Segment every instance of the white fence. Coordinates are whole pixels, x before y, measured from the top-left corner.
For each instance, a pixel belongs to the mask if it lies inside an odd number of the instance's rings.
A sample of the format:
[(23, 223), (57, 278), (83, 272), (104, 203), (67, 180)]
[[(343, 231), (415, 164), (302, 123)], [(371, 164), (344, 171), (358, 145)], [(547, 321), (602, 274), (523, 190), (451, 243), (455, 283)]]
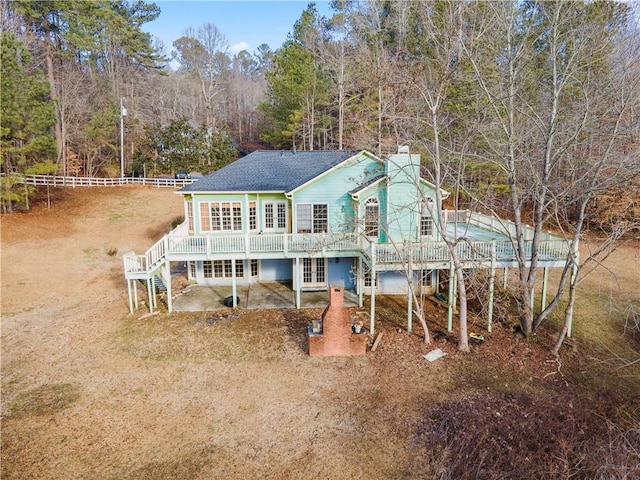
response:
[(157, 187), (178, 188), (194, 183), (194, 179), (153, 178), (122, 177), (114, 178), (79, 177), (67, 176), (38, 175), (24, 175), (25, 183), (36, 186), (73, 187), (110, 187), (128, 185), (141, 185)]

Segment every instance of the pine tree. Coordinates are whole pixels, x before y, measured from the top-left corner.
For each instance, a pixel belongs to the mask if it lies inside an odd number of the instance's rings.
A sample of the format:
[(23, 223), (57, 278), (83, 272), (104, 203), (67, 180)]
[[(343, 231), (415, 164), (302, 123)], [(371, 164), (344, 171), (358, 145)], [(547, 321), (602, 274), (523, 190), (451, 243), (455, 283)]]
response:
[(48, 85), (40, 73), (31, 69), (31, 57), (25, 46), (12, 35), (3, 32), (1, 46), (1, 127), (2, 169), (4, 174), (0, 190), (3, 211), (10, 212), (16, 207), (29, 209), (29, 197), (34, 190), (21, 180), (23, 174), (34, 174), (53, 173), (57, 168), (55, 164), (56, 145), (50, 130), (55, 123), (54, 105), (50, 99)]
[(327, 128), (323, 123), (324, 113), (329, 103), (328, 99), (329, 84), (320, 62), (320, 52), (325, 41), (324, 28), (324, 19), (319, 17), (314, 5), (310, 4), (295, 24), (293, 33), (280, 49), (274, 55), (272, 68), (267, 73), (268, 90), (267, 99), (259, 106), (266, 118), (262, 139), (276, 148), (298, 148), (311, 150), (322, 143), (316, 140), (317, 129)]

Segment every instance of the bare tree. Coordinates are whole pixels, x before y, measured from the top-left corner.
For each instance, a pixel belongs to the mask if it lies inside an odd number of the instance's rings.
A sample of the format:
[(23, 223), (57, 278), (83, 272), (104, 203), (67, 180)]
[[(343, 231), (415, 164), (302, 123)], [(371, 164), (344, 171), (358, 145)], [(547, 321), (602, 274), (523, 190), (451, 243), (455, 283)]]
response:
[(458, 348), (462, 351), (469, 351), (467, 324), (467, 288), (463, 263), (458, 250), (458, 244), (466, 242), (464, 232), (456, 230), (452, 232), (448, 231), (446, 218), (442, 208), (443, 202), (442, 188), (447, 176), (450, 184), (456, 185), (458, 179), (455, 174), (460, 171), (452, 160), (460, 158), (452, 156), (452, 145), (445, 151), (443, 141), (451, 122), (448, 102), (454, 83), (457, 65), (461, 54), (460, 42), (462, 38), (464, 4), (451, 2), (438, 9), (429, 7), (417, 8), (413, 11), (413, 31), (408, 33), (412, 45), (407, 54), (411, 58), (421, 61), (408, 61), (407, 72), (414, 93), (413, 98), (414, 109), (409, 121), (401, 118), (396, 120), (405, 133), (410, 132), (411, 140), (421, 145), (428, 153), (428, 163), (435, 189), (435, 201), (429, 202), (423, 198), (423, 204), (428, 208), (432, 209), (431, 216), (438, 219), (436, 226), (440, 240), (444, 242), (448, 251), (458, 284), (459, 332)]
[[(532, 294), (539, 265), (539, 247), (545, 225), (568, 205), (567, 199), (575, 194), (574, 184), (583, 192), (594, 191), (605, 176), (614, 179), (604, 166), (614, 159), (619, 133), (616, 124), (624, 109), (613, 111), (605, 106), (611, 99), (604, 99), (600, 91), (603, 76), (611, 72), (609, 58), (621, 28), (626, 22), (624, 5), (607, 4), (600, 8), (594, 4), (573, 2), (535, 3), (526, 4), (506, 3), (483, 4), (477, 10), (475, 36), (470, 37), (462, 44), (473, 68), (478, 87), (485, 100), (490, 120), (478, 131), (486, 146), (482, 153), (488, 161), (500, 166), (507, 179), (511, 211), (516, 227), (514, 242), (517, 254), (521, 310), (520, 321), (523, 333), (528, 336), (557, 304), (562, 292), (562, 285), (555, 299), (542, 314), (534, 318)], [(568, 258), (568, 265), (574, 264), (583, 222), (578, 220), (573, 226), (572, 248)], [(597, 139), (600, 153), (590, 150), (587, 156), (583, 148), (586, 139)], [(531, 239), (524, 238), (526, 216), (533, 221), (533, 235)], [(572, 269), (568, 266), (563, 273), (561, 285), (566, 281)], [(565, 178), (566, 171), (571, 173), (571, 178)], [(577, 159), (583, 162), (578, 170)]]
[(218, 122), (216, 114), (217, 106), (216, 100), (224, 90), (224, 75), (229, 66), (230, 60), (228, 56), (228, 41), (213, 23), (207, 23), (196, 29), (190, 27), (185, 30), (183, 36), (174, 42), (175, 53), (174, 57), (178, 62), (182, 70), (191, 74), (198, 83), (204, 111), (203, 123), (215, 127)]
[[(571, 218), (565, 218), (563, 223), (573, 226), (571, 241), (572, 252), (571, 261), (572, 273), (568, 287), (568, 302), (565, 308), (564, 324), (552, 349), (553, 353), (557, 355), (566, 334), (570, 332), (577, 293), (575, 288), (604, 261), (631, 232), (640, 230), (640, 221), (637, 217), (612, 214), (604, 238), (599, 245), (581, 260), (578, 255), (581, 235), (584, 231), (588, 205), (600, 194), (623, 188), (629, 201), (640, 196), (640, 190), (637, 179), (640, 174), (640, 149), (635, 131), (638, 123), (637, 111), (640, 106), (640, 53), (637, 28), (633, 28), (619, 39), (607, 58), (611, 63), (611, 69), (598, 76), (597, 80), (586, 86), (583, 94), (591, 101), (583, 114), (591, 118), (590, 124), (598, 124), (593, 130), (585, 128), (588, 132), (583, 141), (573, 147), (574, 154), (569, 160), (571, 171), (575, 172), (572, 185), (562, 202), (560, 213), (576, 212)], [(535, 328), (546, 318), (562, 293), (562, 283), (551, 304), (540, 313), (533, 324)]]

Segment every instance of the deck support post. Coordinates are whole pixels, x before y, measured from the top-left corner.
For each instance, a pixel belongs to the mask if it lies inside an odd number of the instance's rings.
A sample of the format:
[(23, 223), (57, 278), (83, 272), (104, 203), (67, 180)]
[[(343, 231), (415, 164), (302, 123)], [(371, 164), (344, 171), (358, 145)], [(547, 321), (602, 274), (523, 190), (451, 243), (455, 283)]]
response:
[(376, 271), (372, 270), (371, 281), (370, 304), (370, 333), (373, 335), (375, 332), (375, 300), (376, 278), (375, 272)]
[(414, 278), (413, 274), (412, 259), (412, 253), (413, 249), (412, 244), (409, 244), (409, 256), (407, 278), (408, 283), (407, 300), (407, 332), (410, 333), (412, 332), (412, 317), (413, 297), (412, 292), (414, 287), (413, 282)]
[(237, 308), (237, 291), (236, 270), (236, 261), (234, 258), (232, 261), (231, 259), (232, 281), (232, 308)]
[(458, 278), (454, 267), (454, 273), (453, 280), (454, 278), (453, 287), (453, 294), (452, 296), (453, 304), (454, 313), (457, 307), (457, 303), (458, 299), (457, 295), (458, 289)]
[(154, 283), (154, 288), (153, 303), (154, 309), (156, 309), (157, 311), (158, 301), (159, 288), (156, 288)]
[(412, 332), (412, 314), (413, 300), (412, 289), (410, 288), (408, 289), (407, 302), (407, 332), (410, 333)]
[(295, 260), (294, 284), (295, 294), (295, 299), (296, 309), (301, 309), (301, 296), (300, 265), (300, 257), (296, 257)]
[(505, 267), (504, 269), (503, 282), (503, 289), (505, 289), (507, 288), (508, 274), (508, 267)]
[(173, 310), (172, 300), (171, 281), (171, 272), (170, 261), (166, 260), (166, 279), (167, 301), (168, 312), (171, 313)]
[(131, 284), (131, 280), (129, 279), (127, 279), (127, 285), (129, 305), (130, 314), (133, 314), (132, 292)]
[(133, 280), (132, 279), (133, 285), (134, 301), (134, 305), (136, 309), (138, 308), (139, 304), (138, 298), (137, 281)]
[(547, 295), (548, 277), (548, 267), (544, 267), (543, 270), (543, 274), (541, 304), (541, 312), (542, 310), (543, 312), (547, 305), (546, 300)]
[(360, 256), (357, 261), (357, 276), (356, 285), (358, 296), (358, 308), (362, 308), (364, 304), (363, 299), (364, 282), (363, 279), (363, 261)]
[(155, 294), (155, 288), (153, 282), (153, 277), (151, 277), (147, 279), (147, 288), (149, 307), (149, 312), (152, 313), (154, 312)]
[(496, 254), (495, 241), (493, 241), (491, 248), (491, 263), (490, 267), (489, 290), (488, 315), (487, 331), (491, 334), (492, 328), (493, 309), (494, 303), (495, 277), (495, 270)]
[(375, 239), (373, 239), (371, 243), (371, 263), (370, 268), (371, 276), (370, 299), (370, 333), (373, 335), (375, 332), (375, 302), (376, 278), (377, 277), (376, 272), (376, 252), (377, 254), (376, 248), (377, 248)]
[(453, 329), (453, 305), (454, 289), (455, 273), (453, 261), (450, 262), (449, 277), (448, 300), (448, 310), (447, 314), (448, 320), (447, 330), (452, 333)]

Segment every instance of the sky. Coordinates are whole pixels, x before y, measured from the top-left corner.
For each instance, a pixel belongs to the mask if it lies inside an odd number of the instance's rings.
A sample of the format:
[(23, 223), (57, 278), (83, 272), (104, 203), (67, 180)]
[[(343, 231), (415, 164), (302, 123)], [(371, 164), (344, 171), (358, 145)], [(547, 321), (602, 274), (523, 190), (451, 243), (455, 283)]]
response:
[[(163, 42), (167, 54), (171, 52), (173, 42), (180, 37), (187, 27), (198, 28), (207, 23), (213, 23), (229, 42), (229, 51), (233, 54), (245, 49), (253, 54), (260, 44), (267, 43), (273, 51), (280, 47), (292, 30), (295, 22), (310, 2), (310, 0), (185, 0), (152, 0), (161, 10), (160, 16), (154, 21), (143, 25), (142, 29)], [(331, 12), (328, 0), (315, 0), (316, 8), (321, 15), (330, 16)]]

